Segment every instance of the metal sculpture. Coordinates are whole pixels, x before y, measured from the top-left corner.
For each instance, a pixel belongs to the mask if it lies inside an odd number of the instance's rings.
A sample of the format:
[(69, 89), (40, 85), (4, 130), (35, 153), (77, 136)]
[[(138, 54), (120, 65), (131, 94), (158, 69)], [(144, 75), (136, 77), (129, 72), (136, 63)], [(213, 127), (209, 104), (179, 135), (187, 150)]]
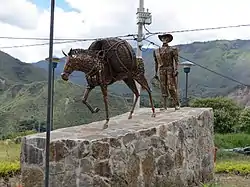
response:
[[(162, 96), (164, 100), (163, 109), (167, 109), (167, 100), (168, 96), (171, 96), (176, 111), (180, 109), (180, 106), (178, 92), (178, 61), (179, 63), (178, 56), (178, 49), (174, 47), (171, 47), (167, 44), (173, 40), (173, 36), (170, 34), (164, 34), (158, 36), (159, 38), (163, 43), (162, 47), (158, 48), (159, 49), (154, 50), (153, 54), (155, 62), (155, 75), (154, 77), (156, 80), (160, 80), (160, 85)], [(160, 79), (159, 79), (158, 74), (157, 76), (159, 70)]]
[(96, 86), (100, 86), (102, 91), (106, 114), (106, 121), (102, 129), (108, 128), (109, 116), (107, 95), (107, 87), (112, 84), (118, 81), (123, 80), (125, 84), (129, 87), (136, 97), (130, 112), (128, 119), (131, 119), (133, 114), (136, 103), (138, 101), (139, 93), (135, 83), (136, 80), (141, 86), (143, 90), (144, 88), (148, 93), (151, 105), (152, 111), (152, 117), (155, 117), (155, 110), (153, 102), (150, 88), (144, 74), (144, 66), (141, 61), (137, 61), (136, 56), (131, 45), (125, 40), (118, 38), (107, 38), (105, 39), (100, 39), (92, 43), (88, 49), (72, 49), (66, 54), (62, 51), (65, 56), (67, 57), (63, 72), (61, 75), (61, 78), (66, 81), (69, 79), (69, 75), (74, 71), (81, 71), (85, 73), (86, 79), (88, 84), (86, 88), (83, 96), (82, 101), (88, 108), (92, 113), (96, 113), (101, 109), (97, 108), (94, 108), (87, 102), (88, 96), (91, 90), (93, 90)]

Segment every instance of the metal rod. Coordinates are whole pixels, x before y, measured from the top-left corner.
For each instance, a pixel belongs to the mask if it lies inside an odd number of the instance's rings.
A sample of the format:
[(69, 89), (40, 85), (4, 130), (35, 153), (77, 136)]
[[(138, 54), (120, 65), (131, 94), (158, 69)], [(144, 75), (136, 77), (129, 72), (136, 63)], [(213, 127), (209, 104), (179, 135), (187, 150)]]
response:
[(186, 83), (185, 87), (186, 85), (185, 92), (185, 105), (187, 108), (188, 104), (188, 73), (186, 73)]
[(51, 111), (53, 106), (52, 105), (52, 73), (53, 65), (52, 61), (53, 51), (53, 43), (54, 25), (54, 14), (55, 4), (55, 0), (51, 0), (51, 7), (50, 26), (50, 33), (49, 50), (48, 77), (48, 93), (47, 112), (47, 119), (46, 138), (46, 144), (45, 163), (45, 179), (44, 184), (45, 182), (45, 187), (49, 187), (49, 161), (50, 137), (51, 125), (52, 127), (53, 122), (51, 119), (52, 112)]
[(52, 92), (51, 107), (51, 132), (53, 129), (53, 120), (54, 106), (54, 79), (55, 73), (54, 62), (52, 62), (53, 66), (52, 71), (52, 79), (51, 77), (52, 81), (51, 85), (52, 84), (51, 86), (52, 88)]

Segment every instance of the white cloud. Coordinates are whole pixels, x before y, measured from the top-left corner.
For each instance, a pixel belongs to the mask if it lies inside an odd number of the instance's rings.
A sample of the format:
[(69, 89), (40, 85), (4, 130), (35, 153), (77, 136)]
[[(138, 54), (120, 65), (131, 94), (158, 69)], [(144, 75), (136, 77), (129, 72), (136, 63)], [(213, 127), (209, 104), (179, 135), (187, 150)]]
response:
[(11, 24), (11, 25), (19, 27), (23, 29), (36, 29), (36, 28), (38, 24), (38, 11), (37, 6), (26, 0), (3, 0), (1, 1), (0, 12), (0, 21), (4, 23)]
[[(84, 0), (65, 0), (69, 5), (78, 11), (65, 12), (62, 8), (55, 8), (55, 38), (82, 38), (99, 37), (120, 35), (133, 33), (137, 33), (136, 18), (135, 14), (140, 0), (94, 0), (90, 1)], [(172, 1), (160, 0), (145, 0), (145, 8), (149, 8), (149, 11), (152, 12), (153, 22), (148, 28), (153, 32), (158, 31), (166, 31), (201, 28), (222, 26), (244, 24), (248, 24), (248, 9), (250, 6), (250, 2), (246, 0), (231, 1), (221, 0), (199, 1), (201, 0), (176, 0)], [(27, 0), (12, 0), (4, 1), (2, 0), (0, 8), (0, 36), (25, 37), (49, 37), (50, 10), (40, 10), (33, 4)], [(218, 39), (250, 39), (249, 27), (242, 28), (226, 29), (210, 31), (179, 33), (174, 34), (174, 40), (172, 45), (180, 43), (189, 43), (195, 41), (204, 41)], [(1, 47), (26, 44), (43, 43), (48, 41), (14, 40), (0, 39), (0, 50), (2, 50), (26, 62), (33, 62), (38, 61), (47, 57), (49, 52), (48, 45), (44, 46), (5, 49), (1, 49)], [(54, 52), (56, 56), (61, 56), (61, 49), (67, 50), (72, 47), (88, 47), (89, 43), (78, 42), (77, 43), (54, 45)], [(159, 44), (160, 44), (156, 35), (150, 39)]]

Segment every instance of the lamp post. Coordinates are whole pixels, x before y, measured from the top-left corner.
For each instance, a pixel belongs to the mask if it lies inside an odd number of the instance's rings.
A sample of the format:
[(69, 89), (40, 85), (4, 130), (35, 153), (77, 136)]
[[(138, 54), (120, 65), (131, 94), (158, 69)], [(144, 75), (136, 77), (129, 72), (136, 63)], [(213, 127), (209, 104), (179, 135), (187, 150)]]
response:
[[(52, 57), (52, 61), (51, 59), (53, 65), (52, 70), (52, 74), (51, 79), (52, 83), (51, 81), (52, 93), (51, 108), (51, 132), (53, 129), (53, 111), (54, 105), (53, 107), (54, 95), (54, 85), (55, 73), (55, 69), (57, 66), (57, 65), (60, 61), (60, 59), (56, 57)], [(49, 57), (45, 59), (48, 63), (49, 61)]]
[(194, 65), (192, 62), (186, 61), (181, 63), (179, 64), (183, 66), (184, 66), (184, 73), (186, 74), (186, 78), (185, 91), (185, 99), (184, 106), (188, 106), (188, 74), (190, 73), (191, 67), (191, 66), (195, 66)]
[(48, 73), (48, 91), (47, 110), (47, 120), (46, 137), (45, 156), (45, 172), (44, 183), (44, 187), (49, 187), (49, 170), (50, 152), (50, 139), (51, 123), (52, 123), (51, 118), (52, 110), (51, 106), (52, 98), (52, 74), (53, 66), (52, 62), (53, 54), (53, 46), (54, 28), (54, 16), (55, 4), (55, 0), (51, 0), (51, 4), (50, 21), (50, 30), (49, 49), (49, 54)]

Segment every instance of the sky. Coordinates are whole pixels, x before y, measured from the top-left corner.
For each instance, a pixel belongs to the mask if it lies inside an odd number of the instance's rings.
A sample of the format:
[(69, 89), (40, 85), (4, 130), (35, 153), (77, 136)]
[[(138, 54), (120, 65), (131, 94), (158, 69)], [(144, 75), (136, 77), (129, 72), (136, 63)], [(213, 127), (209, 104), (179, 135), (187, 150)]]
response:
[[(139, 0), (56, 0), (54, 38), (93, 38), (132, 34), (137, 33), (136, 16), (136, 12), (139, 5)], [(231, 1), (225, 0), (202, 0), (176, 0), (172, 1), (162, 0), (145, 0), (145, 6), (152, 14), (152, 24), (146, 27), (152, 32), (156, 32), (160, 31), (165, 32), (176, 30), (181, 30), (203, 28), (245, 24), (250, 24), (249, 15), (250, 0), (244, 0)], [(49, 38), (50, 18), (50, 0), (0, 0), (0, 37), (32, 37)], [(195, 32), (177, 33), (173, 34), (174, 39), (171, 45), (191, 43), (197, 41), (205, 41), (221, 39), (226, 39), (230, 40), (237, 39), (250, 39), (250, 27), (242, 27), (236, 28)], [(49, 54), (49, 45), (38, 46), (17, 48), (5, 48), (10, 46), (27, 45), (41, 43), (46, 43), (49, 41), (20, 40), (0, 39), (0, 50), (5, 52), (24, 62), (36, 62), (45, 59)], [(63, 57), (61, 50), (67, 51), (71, 48), (87, 48), (91, 42), (78, 42), (66, 44), (54, 44), (53, 56)], [(161, 44), (156, 35), (149, 39), (157, 44)], [(131, 41), (131, 45), (136, 45), (135, 41)], [(148, 42), (144, 42), (145, 46), (148, 46)]]

